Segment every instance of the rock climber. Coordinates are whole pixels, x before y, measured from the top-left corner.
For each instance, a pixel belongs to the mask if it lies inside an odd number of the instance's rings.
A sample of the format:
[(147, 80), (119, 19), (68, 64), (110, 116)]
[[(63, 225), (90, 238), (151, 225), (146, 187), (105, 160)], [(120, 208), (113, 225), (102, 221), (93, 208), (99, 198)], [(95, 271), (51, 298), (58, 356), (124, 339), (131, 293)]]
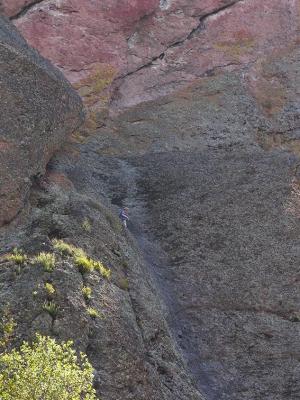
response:
[(129, 221), (129, 217), (128, 215), (129, 209), (126, 207), (125, 207), (121, 209), (119, 215), (120, 220), (121, 220), (124, 227), (127, 228), (127, 222)]

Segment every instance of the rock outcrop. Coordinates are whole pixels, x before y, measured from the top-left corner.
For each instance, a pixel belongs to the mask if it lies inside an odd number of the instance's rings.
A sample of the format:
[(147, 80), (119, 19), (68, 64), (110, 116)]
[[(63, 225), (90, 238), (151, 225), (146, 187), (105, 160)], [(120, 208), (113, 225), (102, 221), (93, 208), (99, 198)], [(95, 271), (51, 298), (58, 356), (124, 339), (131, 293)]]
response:
[[(159, 298), (142, 256), (131, 238), (124, 232), (117, 218), (102, 204), (99, 197), (95, 200), (85, 194), (80, 194), (57, 181), (43, 189), (34, 188), (30, 195), (31, 211), (26, 223), (18, 226), (18, 232), (0, 232), (1, 257), (0, 262), (0, 319), (4, 310), (12, 316), (16, 324), (11, 345), (16, 346), (24, 339), (31, 339), (37, 332), (53, 336), (59, 340), (73, 340), (77, 349), (86, 353), (95, 370), (95, 385), (99, 398), (109, 400), (133, 400), (137, 399), (150, 400), (203, 400), (185, 370), (185, 366), (176, 346), (166, 322), (167, 313)], [(100, 261), (112, 271), (111, 279), (106, 279), (98, 272), (80, 273), (71, 257), (65, 256), (54, 250), (51, 242), (52, 238), (62, 238), (67, 242), (85, 250), (88, 256)], [(4, 251), (9, 251), (13, 247), (22, 248), (30, 260), (41, 251), (55, 253), (56, 263), (53, 272), (45, 271), (42, 265), (33, 265), (30, 261), (19, 267), (12, 262), (5, 260)], [(49, 300), (55, 304), (55, 312), (49, 313), (44, 307)], [(54, 294), (48, 294), (44, 286), (48, 282), (56, 289)], [(83, 286), (91, 288), (91, 298), (85, 298), (82, 291)], [(98, 317), (93, 319), (88, 312), (89, 306), (96, 310)]]
[(133, 107), (107, 123), (94, 138), (84, 145), (78, 164), (67, 171), (78, 190), (98, 198), (102, 195), (114, 204), (130, 206), (132, 221), (131, 229), (137, 240), (169, 311), (168, 322), (199, 388), (208, 399), (242, 400), (296, 400), (300, 394), (298, 359), (300, 350), (297, 340), (300, 331), (299, 298), (299, 173), (299, 51), (294, 49), (281, 55), (281, 59), (267, 58), (260, 65), (260, 72), (264, 78), (261, 84), (250, 89), (244, 78), (244, 72), (221, 73), (200, 79), (184, 89), (158, 100)]
[(15, 18), (19, 16), (27, 10), (30, 6), (38, 3), (42, 1), (43, 0), (13, 0), (15, 1), (7, 0), (1, 0), (0, 3), (0, 10), (7, 16), (11, 18)]
[(134, 1), (122, 0), (109, 0), (102, 2), (91, 2), (83, 0), (40, 1), (14, 21), (29, 43), (58, 66), (86, 99), (88, 105), (101, 106), (112, 94), (105, 89), (114, 79), (112, 103), (114, 109), (121, 109), (165, 95), (183, 86), (197, 78), (224, 69), (231, 70), (253, 65), (262, 57), (293, 45), (298, 35), (297, 31), (299, 24), (299, 7), (297, 1), (291, 0), (250, 0), (207, 0), (203, 1), (169, 0)]
[[(98, 393), (105, 399), (198, 399), (204, 396), (208, 400), (298, 400), (300, 395), (299, 352), (300, 315), (299, 304), (299, 218), (300, 214), (299, 185), (299, 4), (293, 0), (174, 0), (89, 2), (84, 0), (44, 0), (18, 11), (13, 21), (33, 46), (54, 63), (72, 82), (95, 117), (92, 126), (95, 134), (87, 139), (79, 135), (53, 159), (48, 171), (48, 186), (30, 193), (32, 212), (17, 235), (7, 232), (0, 245), (7, 250), (15, 245), (33, 253), (44, 248), (53, 250), (49, 239), (59, 237), (78, 245), (110, 266), (113, 272), (110, 284), (95, 275), (82, 278), (69, 261), (59, 259), (58, 270), (53, 277), (26, 268), (20, 273), (5, 263), (0, 299), (8, 298), (12, 285), (15, 289), (11, 305), (18, 318), (18, 331), (21, 338), (40, 329), (62, 338), (73, 337), (80, 348), (87, 352), (95, 368)], [(32, 299), (26, 282), (39, 282), (41, 287), (50, 277), (59, 289), (56, 300), (62, 309), (53, 322)], [(80, 293), (80, 283), (89, 282), (95, 292), (92, 305), (106, 317), (92, 322), (86, 315), (86, 306)], [(130, 233), (122, 233), (113, 213), (117, 213), (117, 206), (126, 205), (131, 209)], [(22, 293), (28, 311), (24, 317), (18, 310), (18, 293)], [(83, 231), (82, 224), (87, 217), (92, 231)], [(42, 290), (39, 299), (44, 302)]]
[(82, 104), (80, 99), (60, 72), (44, 59), (34, 50), (30, 48), (11, 23), (1, 16), (0, 21), (0, 78), (0, 105), (1, 109), (0, 124), (0, 158), (1, 162), (0, 179), (0, 196), (1, 200), (0, 221), (0, 226), (12, 220), (22, 207), (29, 190), (35, 178), (44, 173), (46, 164), (54, 153), (58, 150), (68, 135), (72, 133), (82, 121)]

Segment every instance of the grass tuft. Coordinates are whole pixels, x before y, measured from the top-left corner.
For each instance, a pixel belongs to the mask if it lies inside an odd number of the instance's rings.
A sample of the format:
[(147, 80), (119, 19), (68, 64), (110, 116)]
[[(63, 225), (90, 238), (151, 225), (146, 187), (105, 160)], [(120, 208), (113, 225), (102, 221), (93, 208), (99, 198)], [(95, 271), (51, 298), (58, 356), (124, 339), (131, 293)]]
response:
[(90, 300), (91, 298), (92, 293), (92, 289), (91, 288), (87, 286), (83, 286), (82, 289), (82, 293), (85, 299), (86, 300)]
[(82, 227), (84, 230), (85, 231), (89, 233), (92, 231), (92, 226), (88, 218), (86, 218), (83, 220)]
[(100, 261), (94, 261), (94, 269), (99, 272), (102, 276), (103, 278), (108, 279), (111, 277), (111, 271), (110, 269), (105, 267)]
[(90, 317), (94, 319), (100, 317), (100, 315), (97, 310), (91, 307), (89, 307), (88, 306), (87, 311)]
[(11, 261), (17, 264), (18, 265), (22, 265), (27, 262), (28, 258), (27, 255), (24, 254), (22, 250), (18, 250), (16, 247), (11, 254), (7, 256), (7, 260)]
[(55, 266), (56, 259), (54, 254), (50, 253), (40, 252), (33, 260), (33, 261), (35, 264), (39, 264), (43, 266), (44, 270), (48, 272), (52, 272), (54, 270)]
[(51, 296), (56, 292), (55, 288), (54, 287), (51, 283), (47, 282), (44, 287), (45, 287), (45, 289), (48, 295)]
[(47, 312), (54, 318), (56, 317), (59, 311), (59, 306), (54, 303), (53, 301), (48, 301), (50, 302), (44, 302), (43, 306), (43, 310)]
[(76, 247), (63, 241), (63, 240), (54, 239), (53, 238), (52, 243), (56, 251), (57, 250), (60, 254), (64, 255), (73, 256), (77, 249), (76, 248)]
[(65, 255), (72, 256), (74, 263), (82, 274), (86, 273), (90, 273), (95, 270), (99, 272), (103, 278), (108, 279), (111, 277), (111, 272), (109, 268), (107, 268), (99, 261), (94, 260), (88, 256), (84, 250), (64, 242), (63, 240), (53, 239), (52, 243), (54, 247), (60, 254)]
[(74, 255), (74, 262), (77, 267), (82, 274), (87, 273), (91, 273), (94, 269), (94, 261), (87, 256), (84, 252), (80, 252)]

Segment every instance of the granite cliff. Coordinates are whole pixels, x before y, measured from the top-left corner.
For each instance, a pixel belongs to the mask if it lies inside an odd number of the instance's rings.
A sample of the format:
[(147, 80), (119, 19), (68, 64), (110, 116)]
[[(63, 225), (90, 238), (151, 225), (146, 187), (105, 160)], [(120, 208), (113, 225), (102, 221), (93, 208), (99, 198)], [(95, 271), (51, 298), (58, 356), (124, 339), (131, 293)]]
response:
[[(11, 297), (10, 307), (18, 322), (15, 343), (39, 330), (63, 339), (73, 337), (78, 347), (86, 351), (96, 371), (95, 384), (102, 399), (296, 400), (300, 397), (299, 342), (300, 324), (299, 271), (299, 133), (299, 2), (292, 0), (196, 0), (106, 1), (68, 0), (4, 1), (1, 7), (32, 46), (61, 70), (83, 99), (87, 112), (86, 124), (70, 136), (62, 148), (63, 135), (42, 162), (43, 168), (55, 151), (42, 182), (33, 182), (27, 189), (26, 207), (20, 210), (16, 219), (2, 230), (1, 243), (4, 253), (16, 245), (32, 255), (42, 249), (53, 251), (51, 239), (61, 238), (80, 247), (109, 266), (113, 274), (109, 282), (95, 273), (83, 277), (69, 260), (60, 259), (55, 274), (51, 276), (26, 266), (20, 274), (4, 262), (1, 271), (0, 303)], [(44, 297), (31, 298), (37, 284), (43, 285), (48, 278), (58, 289), (56, 300), (61, 310), (53, 320), (40, 309)], [(95, 320), (88, 317), (80, 291), (82, 283), (93, 287), (92, 306), (105, 316)], [(131, 213), (129, 232), (122, 232), (115, 216), (122, 205), (129, 206)], [(33, 175), (27, 166), (21, 169), (27, 177)]]

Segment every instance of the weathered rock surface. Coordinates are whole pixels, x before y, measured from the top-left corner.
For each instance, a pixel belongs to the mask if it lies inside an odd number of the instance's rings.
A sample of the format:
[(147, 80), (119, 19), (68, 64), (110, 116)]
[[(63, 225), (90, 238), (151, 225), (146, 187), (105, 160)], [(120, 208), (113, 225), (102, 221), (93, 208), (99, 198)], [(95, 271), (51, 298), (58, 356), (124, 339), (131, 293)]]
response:
[(1, 17), (0, 22), (0, 104), (1, 111), (0, 122), (0, 196), (1, 200), (0, 221), (0, 226), (12, 220), (21, 208), (35, 177), (44, 173), (45, 166), (55, 151), (59, 149), (66, 138), (82, 121), (82, 111), (81, 100), (60, 72), (27, 45), (25, 41), (8, 21)]
[(131, 230), (136, 238), (169, 311), (168, 322), (199, 388), (208, 399), (229, 400), (297, 400), (300, 394), (299, 354), (300, 350), (298, 339), (300, 331), (299, 298), (299, 178), (297, 173), (299, 162), (299, 51), (295, 48), (281, 53), (280, 59), (269, 57), (259, 63), (263, 86), (250, 85), (246, 72), (221, 73), (200, 79), (184, 89), (166, 97), (134, 107), (110, 121), (97, 135), (81, 147), (81, 154), (75, 166), (68, 165), (68, 175), (77, 189), (92, 196), (109, 198), (113, 204), (128, 204), (133, 215)]
[[(25, 235), (34, 237), (34, 252), (41, 243), (49, 244), (49, 237), (58, 236), (79, 244), (109, 264), (114, 272), (111, 286), (94, 276), (89, 281), (97, 294), (92, 305), (106, 314), (107, 319), (86, 322), (85, 305), (79, 293), (80, 275), (60, 260), (55, 282), (61, 294), (57, 300), (68, 311), (60, 313), (51, 331), (49, 321), (30, 300), (26, 318), (18, 317), (20, 334), (44, 328), (62, 338), (74, 335), (79, 347), (87, 351), (96, 369), (99, 394), (106, 399), (196, 399), (202, 396), (190, 384), (184, 363), (207, 400), (298, 400), (300, 396), (299, 347), (299, 214), (299, 4), (293, 0), (287, 0), (125, 1), (86, 2), (82, 0), (40, 1), (14, 20), (29, 41), (56, 64), (72, 81), (89, 106), (97, 111), (109, 105), (109, 112), (99, 114), (105, 124), (86, 144), (80, 135), (54, 160), (48, 178), (68, 194), (32, 194), (31, 202), (33, 209), (29, 225), (18, 236), (13, 232), (2, 243), (23, 246)], [(140, 247), (137, 251), (130, 236), (125, 239), (107, 209), (95, 206), (99, 198), (117, 213), (116, 205), (130, 205), (132, 219), (130, 229)], [(81, 224), (86, 216), (92, 221), (93, 229), (90, 234), (82, 233)], [(33, 279), (24, 273), (19, 279), (25, 297), (29, 297), (26, 286)], [(20, 288), (16, 285), (12, 304), (16, 310)], [(11, 285), (8, 279), (1, 299), (7, 298)], [(43, 282), (44, 274), (33, 278)], [(157, 293), (166, 305), (160, 304)]]
[[(184, 363), (176, 347), (166, 322), (167, 313), (161, 303), (143, 259), (131, 238), (124, 232), (117, 218), (99, 200), (95, 201), (86, 195), (80, 195), (70, 188), (66, 188), (57, 181), (41, 189), (37, 188), (31, 191), (31, 204), (30, 217), (26, 219), (26, 223), (18, 226), (18, 232), (6, 230), (0, 233), (1, 256), (13, 247), (22, 248), (31, 259), (41, 251), (54, 252), (50, 239), (61, 238), (85, 250), (89, 256), (99, 260), (113, 272), (110, 280), (104, 279), (99, 273), (81, 274), (70, 257), (63, 257), (56, 252), (56, 266), (53, 272), (45, 272), (42, 267), (28, 263), (19, 267), (1, 257), (0, 262), (0, 318), (5, 308), (17, 323), (11, 345), (17, 346), (21, 340), (33, 337), (37, 331), (61, 340), (73, 339), (77, 349), (86, 352), (95, 369), (95, 384), (100, 399), (113, 400), (133, 400), (138, 399), (151, 400), (203, 400), (186, 373)], [(58, 306), (58, 312), (52, 316), (43, 308), (44, 303), (51, 300)], [(83, 299), (82, 285), (89, 286), (92, 290), (92, 296), (90, 300)], [(88, 316), (87, 307), (93, 307), (99, 314), (99, 318), (94, 319)], [(47, 281), (55, 287), (55, 294), (49, 295), (45, 289)], [(84, 229), (83, 224), (87, 219), (90, 229)]]
[(101, 102), (101, 91), (115, 79), (114, 88), (113, 105), (115, 109), (120, 109), (162, 96), (192, 81), (196, 78), (220, 69), (237, 69), (254, 62), (261, 57), (292, 45), (297, 38), (299, 22), (299, 4), (293, 0), (251, 0), (218, 0), (194, 1), (180, 0), (122, 1), (108, 0), (104, 2), (90, 2), (83, 0), (41, 1), (14, 22), (32, 46), (38, 48), (44, 56), (54, 62), (79, 89), (81, 94), (87, 97), (89, 105)]
[(0, 11), (4, 13), (7, 16), (12, 18), (17, 17), (23, 12), (25, 12), (29, 6), (39, 3), (42, 0), (12, 0), (14, 1), (8, 0), (0, 0)]

